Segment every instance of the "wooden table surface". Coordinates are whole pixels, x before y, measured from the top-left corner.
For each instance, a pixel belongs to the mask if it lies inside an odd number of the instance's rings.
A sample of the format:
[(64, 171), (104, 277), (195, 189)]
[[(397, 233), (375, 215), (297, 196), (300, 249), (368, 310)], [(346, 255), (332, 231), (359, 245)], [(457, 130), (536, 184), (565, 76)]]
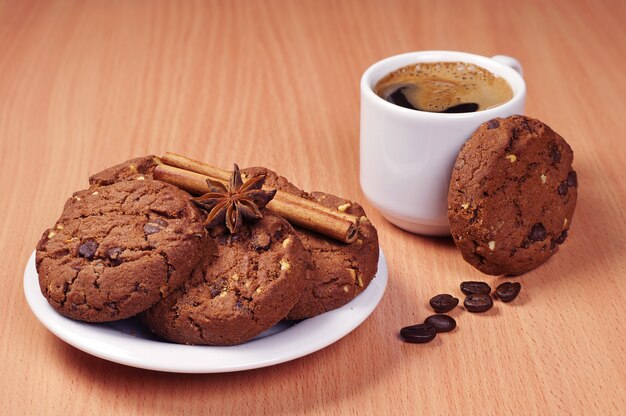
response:
[[(623, 414), (626, 403), (626, 338), (624, 329), (626, 280), (625, 79), (626, 2), (614, 1), (330, 1), (5, 1), (0, 1), (0, 269), (0, 363), (0, 414), (344, 414)], [(381, 303), (368, 320), (341, 341), (304, 358), (267, 368), (228, 374), (187, 375), (153, 372), (111, 363), (74, 349), (48, 332), (29, 310), (23, 294), (23, 269), (43, 230), (54, 223), (70, 193), (86, 186), (88, 174), (137, 155), (175, 151), (224, 167), (262, 165), (276, 169), (306, 189), (320, 189), (363, 202), (378, 231), (389, 262), (389, 286)], [(520, 278), (524, 291), (513, 304), (499, 304), (482, 316), (455, 309), (459, 328), (427, 345), (404, 344), (398, 337), (400, 327), (420, 322), (430, 313), (426, 300), (436, 293), (456, 291), (461, 280), (486, 280), (494, 285), (503, 280), (482, 275), (463, 261), (451, 240), (414, 236), (391, 226), (365, 201), (358, 183), (359, 81), (362, 72), (376, 60), (401, 52), (433, 49), (461, 50), (485, 55), (510, 54), (523, 62), (528, 89), (527, 114), (543, 120), (568, 140), (575, 152), (575, 167), (579, 175), (579, 201), (568, 241), (551, 261)]]

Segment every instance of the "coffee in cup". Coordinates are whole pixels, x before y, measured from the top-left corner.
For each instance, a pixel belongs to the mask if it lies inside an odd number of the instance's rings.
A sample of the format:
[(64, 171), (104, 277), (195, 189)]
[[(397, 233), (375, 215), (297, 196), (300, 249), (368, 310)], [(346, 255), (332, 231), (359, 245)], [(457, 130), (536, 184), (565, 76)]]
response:
[(422, 111), (440, 113), (466, 113), (484, 110), (498, 106), (510, 100), (513, 96), (513, 90), (504, 78), (495, 75), (486, 69), (476, 64), (463, 62), (421, 62), (402, 67), (388, 74), (378, 81), (374, 88), (375, 93), (387, 101), (406, 108)]

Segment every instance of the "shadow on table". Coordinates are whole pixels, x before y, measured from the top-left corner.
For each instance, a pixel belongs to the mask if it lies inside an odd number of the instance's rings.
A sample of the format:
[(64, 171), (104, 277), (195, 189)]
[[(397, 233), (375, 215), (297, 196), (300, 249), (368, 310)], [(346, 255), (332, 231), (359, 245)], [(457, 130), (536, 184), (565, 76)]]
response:
[(55, 355), (61, 362), (57, 364), (75, 373), (75, 378), (90, 386), (104, 402), (117, 402), (123, 412), (136, 410), (140, 401), (142, 412), (154, 414), (169, 414), (190, 413), (237, 414), (261, 413), (276, 415), (296, 413), (305, 410), (344, 408), (353, 396), (361, 397), (376, 389), (379, 381), (393, 375), (396, 366), (402, 364), (391, 358), (396, 357), (402, 341), (398, 338), (398, 324), (388, 319), (399, 309), (414, 302), (408, 295), (401, 279), (394, 279), (393, 262), (389, 262), (389, 281), (386, 293), (378, 307), (364, 323), (352, 332), (335, 343), (317, 352), (293, 361), (265, 368), (232, 373), (210, 374), (184, 374), (166, 373), (129, 367), (97, 358), (65, 344), (59, 340), (61, 353)]
[(154, 414), (185, 414), (189, 413), (238, 414), (262, 413), (275, 415), (290, 414), (305, 410), (311, 411), (341, 407), (342, 401), (351, 396), (367, 394), (368, 390), (376, 388), (377, 381), (394, 369), (395, 364), (384, 359), (383, 348), (389, 348), (389, 337), (395, 337), (394, 332), (371, 338), (376, 329), (368, 326), (379, 326), (375, 314), (371, 318), (347, 336), (325, 349), (293, 361), (265, 368), (232, 373), (210, 374), (184, 374), (166, 373), (129, 367), (97, 358), (74, 348), (57, 339), (62, 345), (56, 357), (65, 362), (58, 364), (75, 373), (76, 379), (88, 386), (106, 403), (116, 403), (124, 413), (139, 409), (143, 413)]
[[(609, 265), (622, 258), (626, 252), (625, 236), (626, 222), (618, 189), (612, 194), (604, 189), (611, 186), (606, 177), (593, 176), (594, 169), (586, 164), (584, 159), (574, 166), (578, 174), (579, 181), (577, 207), (571, 225), (568, 238), (556, 254), (536, 269), (519, 276), (491, 276), (483, 274), (468, 264), (462, 264), (467, 270), (465, 280), (482, 280), (498, 284), (509, 279), (518, 279), (534, 289), (550, 286), (566, 285), (570, 280), (578, 278), (588, 280), (602, 279), (601, 270), (610, 269)], [(456, 248), (452, 237), (428, 237), (415, 235), (399, 229), (382, 219), (389, 226), (397, 231), (389, 230), (397, 234), (395, 238), (406, 238), (414, 240), (414, 244), (432, 246), (441, 251), (446, 251), (456, 259), (460, 259), (461, 255)], [(615, 195), (612, 200), (608, 200), (607, 195)]]
[(597, 284), (604, 279), (612, 279), (616, 276), (609, 276), (602, 272), (616, 268), (612, 264), (623, 258), (626, 247), (624, 234), (626, 222), (617, 192), (612, 200), (607, 199), (607, 193), (602, 189), (610, 186), (605, 178), (592, 176), (592, 168), (580, 163), (575, 166), (578, 173), (579, 182), (577, 206), (567, 240), (560, 247), (558, 252), (538, 268), (518, 277), (526, 285), (537, 292), (548, 291), (556, 295), (561, 287), (575, 284), (592, 291), (597, 291)]

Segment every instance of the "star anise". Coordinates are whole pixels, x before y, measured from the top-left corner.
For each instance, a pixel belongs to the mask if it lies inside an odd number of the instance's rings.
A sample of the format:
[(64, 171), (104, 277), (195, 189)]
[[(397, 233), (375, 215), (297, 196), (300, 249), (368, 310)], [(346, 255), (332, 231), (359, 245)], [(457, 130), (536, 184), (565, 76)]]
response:
[(206, 180), (210, 192), (191, 200), (196, 204), (209, 213), (203, 225), (209, 228), (225, 223), (231, 234), (235, 234), (240, 230), (244, 220), (255, 221), (263, 218), (260, 210), (266, 206), (275, 195), (276, 190), (265, 190), (261, 189), (267, 175), (257, 175), (251, 178), (244, 183), (242, 179), (239, 167), (235, 163), (233, 173), (227, 186), (220, 182), (209, 179)]

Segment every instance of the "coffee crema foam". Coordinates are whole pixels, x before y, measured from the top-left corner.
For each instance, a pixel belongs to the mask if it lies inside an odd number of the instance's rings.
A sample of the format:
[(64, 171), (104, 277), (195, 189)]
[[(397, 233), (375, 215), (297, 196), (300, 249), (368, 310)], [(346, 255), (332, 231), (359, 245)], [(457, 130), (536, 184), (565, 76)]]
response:
[(374, 92), (382, 98), (396, 105), (417, 110), (431, 112), (461, 113), (485, 110), (502, 104), (510, 100), (513, 96), (512, 89), (506, 80), (475, 64), (460, 62), (435, 62), (431, 63), (420, 63), (408, 65), (388, 74), (379, 81), (374, 88)]

